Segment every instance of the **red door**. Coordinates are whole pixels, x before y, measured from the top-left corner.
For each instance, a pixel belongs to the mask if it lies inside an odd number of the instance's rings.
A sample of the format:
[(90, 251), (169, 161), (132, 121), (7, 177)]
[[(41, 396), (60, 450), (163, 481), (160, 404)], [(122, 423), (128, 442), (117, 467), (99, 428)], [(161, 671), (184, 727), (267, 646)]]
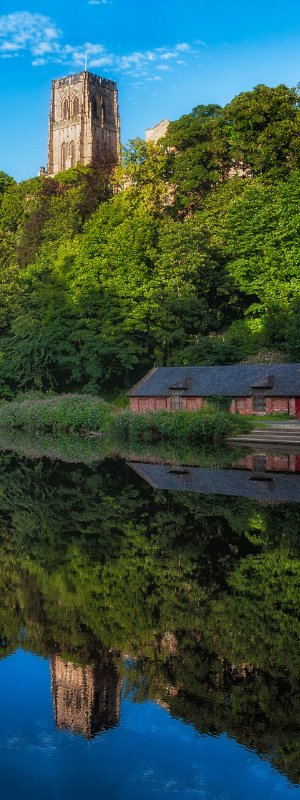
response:
[(300, 397), (296, 397), (295, 399), (296, 411), (296, 419), (299, 419), (300, 417)]

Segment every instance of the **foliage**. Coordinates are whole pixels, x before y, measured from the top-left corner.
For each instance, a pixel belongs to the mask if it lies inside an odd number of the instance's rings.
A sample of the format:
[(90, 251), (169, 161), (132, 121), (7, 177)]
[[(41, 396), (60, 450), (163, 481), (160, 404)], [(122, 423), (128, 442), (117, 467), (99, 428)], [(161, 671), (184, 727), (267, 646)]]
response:
[(279, 351), (273, 350), (269, 350), (265, 347), (261, 347), (257, 353), (250, 356), (246, 359), (239, 363), (246, 364), (283, 364), (288, 360), (287, 355)]
[(112, 426), (114, 416), (110, 406), (101, 398), (84, 395), (73, 395), (67, 394), (58, 396), (49, 394), (44, 396), (39, 393), (29, 393), (21, 396), (11, 402), (5, 402), (0, 408), (0, 427), (17, 427), (29, 430), (50, 430), (54, 431), (65, 430), (76, 431), (80, 430), (91, 431), (103, 431)]
[(37, 178), (17, 184), (7, 176), (0, 174), (0, 394), (7, 399), (21, 390), (35, 389), (105, 394), (112, 397), (135, 383), (152, 365), (227, 364), (265, 359), (265, 351), (280, 351), (283, 360), (300, 358), (297, 332), (299, 324), (299, 203), (300, 199), (299, 92), (282, 85), (272, 88), (262, 85), (239, 95), (223, 109), (215, 105), (197, 106), (191, 113), (170, 124), (167, 136), (155, 144), (133, 139), (122, 152), (122, 161), (117, 166), (108, 150), (89, 166), (75, 167), (51, 178)]
[(7, 189), (15, 183), (13, 178), (4, 172), (0, 170), (0, 198), (7, 190)]
[(150, 411), (138, 413), (126, 411), (116, 418), (116, 433), (126, 438), (143, 438), (150, 439), (158, 436), (164, 439), (188, 439), (196, 442), (207, 441), (212, 441), (224, 438), (233, 428), (248, 429), (249, 421), (239, 417), (235, 418), (230, 414), (223, 411), (216, 412), (212, 407), (201, 411), (179, 411), (172, 413), (165, 411)]

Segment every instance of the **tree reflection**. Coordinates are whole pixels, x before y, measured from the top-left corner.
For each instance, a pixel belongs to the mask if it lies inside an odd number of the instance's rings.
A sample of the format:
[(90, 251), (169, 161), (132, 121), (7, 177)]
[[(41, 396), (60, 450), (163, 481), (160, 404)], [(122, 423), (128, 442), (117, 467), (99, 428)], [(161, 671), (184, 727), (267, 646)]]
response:
[(97, 466), (77, 466), (44, 460), (33, 462), (6, 454), (0, 457), (0, 527), (1, 653), (4, 657), (19, 645), (32, 652), (50, 657), (55, 721), (57, 726), (89, 738), (119, 722), (121, 691), (138, 703), (150, 698), (170, 709), (171, 714), (191, 724), (202, 733), (226, 733), (269, 759), (293, 781), (300, 781), (299, 737), (300, 729), (300, 625), (298, 615), (300, 601), (299, 504), (260, 503), (249, 499), (163, 491), (155, 492), (119, 460), (107, 460)]

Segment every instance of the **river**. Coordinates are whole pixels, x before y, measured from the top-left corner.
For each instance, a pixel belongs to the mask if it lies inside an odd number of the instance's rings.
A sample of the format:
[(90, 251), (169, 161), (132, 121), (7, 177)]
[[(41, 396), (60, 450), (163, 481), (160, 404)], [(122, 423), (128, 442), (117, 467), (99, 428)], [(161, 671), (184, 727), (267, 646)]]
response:
[(300, 800), (300, 475), (293, 454), (253, 454), (245, 450), (234, 457), (226, 451), (187, 455), (163, 453), (155, 461), (155, 447), (145, 452), (107, 447), (99, 454), (99, 442), (88, 444), (84, 454), (80, 444), (70, 445), (36, 441), (14, 444), (1, 438), (0, 461), (0, 697), (0, 771), (2, 800), (163, 800), (167, 798), (213, 800)]

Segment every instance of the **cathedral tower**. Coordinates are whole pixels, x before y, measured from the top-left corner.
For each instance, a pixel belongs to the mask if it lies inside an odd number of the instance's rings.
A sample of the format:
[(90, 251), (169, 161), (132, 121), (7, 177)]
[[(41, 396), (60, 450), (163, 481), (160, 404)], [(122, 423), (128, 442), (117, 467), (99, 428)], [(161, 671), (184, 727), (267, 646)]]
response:
[(106, 149), (111, 151), (118, 157), (120, 150), (120, 121), (119, 117), (117, 84), (113, 81), (102, 78), (87, 71), (52, 81), (49, 121), (48, 155), (47, 174), (51, 176), (78, 164), (87, 165), (102, 150)]

